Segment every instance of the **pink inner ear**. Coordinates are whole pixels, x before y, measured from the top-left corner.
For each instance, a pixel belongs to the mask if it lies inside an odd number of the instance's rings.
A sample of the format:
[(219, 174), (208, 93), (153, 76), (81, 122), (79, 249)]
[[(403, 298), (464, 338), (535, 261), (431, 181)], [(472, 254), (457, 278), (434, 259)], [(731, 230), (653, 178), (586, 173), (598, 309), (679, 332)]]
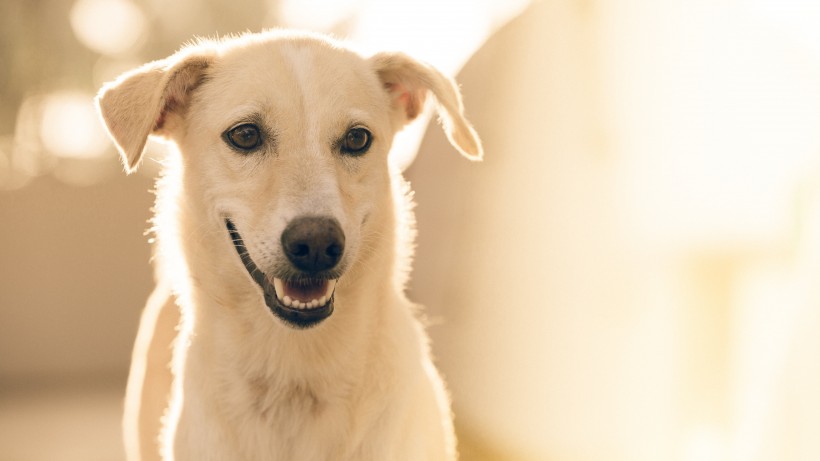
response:
[(166, 114), (170, 111), (174, 110), (180, 103), (175, 99), (173, 95), (167, 95), (164, 102), (164, 106), (157, 117), (154, 125), (153, 130), (158, 130), (162, 128), (166, 120)]
[(406, 86), (398, 82), (387, 82), (384, 86), (393, 96), (394, 102), (403, 108), (408, 120), (413, 120), (418, 116), (421, 108), (420, 94), (407, 88)]
[(206, 63), (197, 63), (195, 62), (180, 69), (179, 71), (172, 75), (165, 89), (162, 104), (162, 108), (157, 116), (153, 129), (156, 130), (162, 129), (167, 120), (168, 114), (172, 113), (182, 108), (187, 104), (187, 100), (191, 91), (198, 86), (201, 81), (201, 71), (206, 67)]
[(152, 131), (154, 131), (158, 130), (162, 128), (165, 122), (165, 112), (166, 114), (165, 110), (161, 111), (154, 124)]

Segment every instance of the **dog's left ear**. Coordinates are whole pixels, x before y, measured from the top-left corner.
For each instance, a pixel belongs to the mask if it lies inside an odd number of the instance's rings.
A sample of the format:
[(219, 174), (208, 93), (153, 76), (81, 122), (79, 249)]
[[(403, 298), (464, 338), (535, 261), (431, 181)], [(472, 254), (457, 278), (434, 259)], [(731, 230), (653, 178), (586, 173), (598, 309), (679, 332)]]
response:
[(390, 94), (395, 118), (401, 126), (415, 119), (423, 109), (428, 92), (432, 92), (437, 102), (437, 111), (440, 122), (451, 144), (469, 160), (481, 160), (483, 156), (481, 141), (469, 121), (465, 118), (461, 95), (454, 81), (432, 67), (401, 53), (379, 53), (369, 58), (385, 90)]
[(103, 86), (96, 99), (99, 112), (111, 137), (117, 146), (127, 173), (133, 172), (139, 163), (149, 135), (167, 132), (175, 117), (184, 113), (191, 91), (199, 85), (211, 60), (211, 56), (188, 53), (184, 50), (168, 58), (150, 63), (121, 76), (116, 80)]

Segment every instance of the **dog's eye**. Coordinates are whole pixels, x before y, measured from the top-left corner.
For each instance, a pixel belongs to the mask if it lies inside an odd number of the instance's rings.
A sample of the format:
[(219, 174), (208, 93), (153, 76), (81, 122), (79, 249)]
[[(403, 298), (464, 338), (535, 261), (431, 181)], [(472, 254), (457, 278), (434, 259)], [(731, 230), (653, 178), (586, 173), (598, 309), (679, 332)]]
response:
[(367, 129), (358, 127), (350, 129), (345, 135), (341, 147), (343, 153), (355, 155), (360, 155), (366, 152), (370, 146), (372, 139), (372, 135)]
[(262, 141), (262, 136), (258, 127), (252, 124), (242, 124), (228, 130), (224, 135), (227, 142), (232, 146), (243, 151), (252, 151), (261, 145)]

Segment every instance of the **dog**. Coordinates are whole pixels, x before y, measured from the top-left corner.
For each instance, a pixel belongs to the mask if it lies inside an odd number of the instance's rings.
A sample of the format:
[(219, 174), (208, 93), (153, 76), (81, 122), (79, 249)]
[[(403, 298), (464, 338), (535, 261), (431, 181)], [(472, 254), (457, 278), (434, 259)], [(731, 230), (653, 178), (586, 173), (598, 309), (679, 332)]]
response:
[(432, 67), (396, 51), (364, 56), (339, 41), (316, 34), (276, 30), (217, 39), (199, 39), (167, 58), (144, 65), (103, 86), (95, 102), (129, 174), (138, 167), (148, 136), (164, 137), (174, 149), (157, 184), (157, 201), (153, 220), (158, 286), (141, 317), (126, 393), (124, 431), (129, 459), (199, 460), (454, 460), (457, 456), (449, 397), (433, 362), (418, 308), (404, 294), (414, 231), (409, 188), (388, 158), (395, 133), (421, 114), (432, 94), (439, 120), (451, 144), (468, 159), (479, 160), (483, 154), (479, 138), (465, 116), (457, 84)]

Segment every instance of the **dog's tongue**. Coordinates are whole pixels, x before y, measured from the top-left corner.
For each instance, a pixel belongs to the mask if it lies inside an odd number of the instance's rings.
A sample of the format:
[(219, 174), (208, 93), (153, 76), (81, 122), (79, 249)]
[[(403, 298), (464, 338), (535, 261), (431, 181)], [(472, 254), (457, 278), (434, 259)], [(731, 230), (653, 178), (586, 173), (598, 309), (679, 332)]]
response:
[(327, 280), (317, 280), (302, 284), (303, 283), (298, 284), (289, 282), (284, 283), (284, 291), (283, 295), (289, 296), (293, 299), (305, 302), (320, 298), (324, 295), (327, 284)]

